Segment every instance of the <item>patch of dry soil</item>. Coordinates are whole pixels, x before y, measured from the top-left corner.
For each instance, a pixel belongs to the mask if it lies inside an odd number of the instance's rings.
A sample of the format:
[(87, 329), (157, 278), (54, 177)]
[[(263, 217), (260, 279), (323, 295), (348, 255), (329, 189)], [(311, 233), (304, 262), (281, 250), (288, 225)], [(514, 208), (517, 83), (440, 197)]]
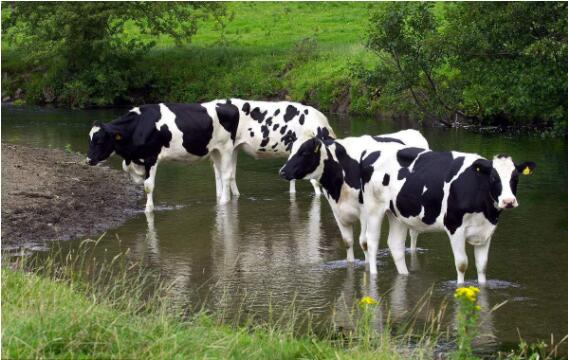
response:
[(85, 164), (85, 159), (81, 155), (53, 149), (40, 149), (2, 143), (1, 184), (1, 241), (3, 250), (41, 245), (46, 241), (55, 240), (66, 240), (77, 237), (93, 235), (120, 224), (133, 214), (142, 191), (136, 188), (125, 173), (102, 166), (92, 167)]

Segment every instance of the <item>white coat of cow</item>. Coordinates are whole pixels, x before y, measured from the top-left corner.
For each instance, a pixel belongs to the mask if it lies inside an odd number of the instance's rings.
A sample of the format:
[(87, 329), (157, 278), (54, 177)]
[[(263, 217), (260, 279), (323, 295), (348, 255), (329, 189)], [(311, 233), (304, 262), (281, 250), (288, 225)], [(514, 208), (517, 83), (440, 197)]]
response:
[[(361, 171), (383, 151), (390, 148), (398, 149), (408, 145), (428, 147), (426, 139), (416, 130), (404, 130), (396, 133), (373, 136), (366, 135), (335, 140), (314, 138), (294, 144), (290, 157), (280, 171), (280, 176), (287, 180), (296, 179), (315, 179), (320, 183), (331, 208), (347, 249), (347, 262), (354, 262), (353, 243), (353, 227), (359, 220), (361, 227), (359, 242), (364, 252), (366, 262), (374, 263), (373, 255), (367, 254), (368, 244), (366, 240), (366, 219), (362, 214), (362, 205), (361, 182), (365, 174)], [(417, 232), (411, 232), (412, 249), (416, 248)]]
[[(369, 244), (370, 269), (371, 273), (376, 273), (376, 264), (373, 259), (378, 248), (381, 223), (385, 212), (389, 219), (388, 244), (399, 274), (408, 274), (405, 261), (404, 246), (407, 229), (411, 229), (420, 232), (447, 232), (454, 256), (458, 284), (462, 284), (468, 264), (465, 248), (466, 242), (474, 246), (475, 259), (479, 284), (486, 284), (486, 269), (491, 238), (496, 228), (498, 218), (503, 209), (518, 207), (516, 196), (518, 174), (531, 174), (536, 165), (531, 161), (516, 165), (508, 155), (497, 155), (490, 161), (476, 154), (456, 152), (436, 152), (413, 147), (398, 149), (391, 149), (382, 153), (372, 164), (366, 164), (372, 175), (363, 185), (364, 214), (367, 224), (366, 238)], [(391, 181), (385, 182), (386, 177)]]

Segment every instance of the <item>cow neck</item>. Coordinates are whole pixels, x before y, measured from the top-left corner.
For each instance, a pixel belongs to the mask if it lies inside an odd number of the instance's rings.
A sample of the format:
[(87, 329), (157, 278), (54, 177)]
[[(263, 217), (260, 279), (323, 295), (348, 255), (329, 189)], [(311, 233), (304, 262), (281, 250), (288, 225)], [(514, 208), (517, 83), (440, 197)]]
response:
[(324, 160), (324, 167), (322, 175), (320, 179), (320, 183), (328, 195), (330, 197), (336, 202), (338, 202), (340, 197), (342, 187), (344, 182), (343, 177), (343, 173), (342, 168), (338, 161), (334, 157), (327, 144), (324, 145), (327, 155), (327, 159)]
[(114, 148), (116, 153), (123, 158), (128, 162), (134, 162), (140, 165), (139, 162), (140, 158), (135, 155), (136, 151), (130, 140), (135, 127), (137, 118), (137, 114), (129, 112), (129, 113), (115, 120), (108, 124), (112, 132), (119, 132), (123, 136), (125, 143), (120, 145), (115, 142)]

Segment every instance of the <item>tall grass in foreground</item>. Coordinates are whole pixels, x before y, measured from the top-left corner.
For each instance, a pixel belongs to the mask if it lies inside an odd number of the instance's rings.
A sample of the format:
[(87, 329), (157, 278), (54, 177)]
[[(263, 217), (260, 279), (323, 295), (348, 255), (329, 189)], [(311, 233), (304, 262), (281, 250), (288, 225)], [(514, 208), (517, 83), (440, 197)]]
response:
[[(94, 251), (99, 241), (85, 240), (78, 249), (67, 252), (57, 251), (44, 258), (5, 258), (2, 270), (2, 358), (201, 358), (310, 359), (319, 358), (428, 359), (440, 352), (438, 347), (443, 331), (441, 327), (444, 310), (428, 312), (424, 327), (416, 331), (413, 321), (394, 332), (388, 316), (378, 317), (379, 304), (370, 299), (353, 302), (350, 321), (353, 325), (346, 331), (338, 331), (329, 325), (329, 331), (314, 332), (309, 313), (298, 311), (293, 301), (287, 310), (272, 313), (268, 320), (262, 321), (242, 312), (230, 319), (224, 311), (208, 312), (202, 307), (188, 312), (182, 302), (172, 297), (169, 284), (156, 273), (129, 259), (129, 249), (113, 257), (96, 258)], [(525, 344), (525, 353), (510, 354), (516, 359), (530, 359), (535, 349)], [(430, 298), (426, 295), (414, 311), (422, 312)], [(299, 322), (305, 322), (307, 326), (297, 327)]]

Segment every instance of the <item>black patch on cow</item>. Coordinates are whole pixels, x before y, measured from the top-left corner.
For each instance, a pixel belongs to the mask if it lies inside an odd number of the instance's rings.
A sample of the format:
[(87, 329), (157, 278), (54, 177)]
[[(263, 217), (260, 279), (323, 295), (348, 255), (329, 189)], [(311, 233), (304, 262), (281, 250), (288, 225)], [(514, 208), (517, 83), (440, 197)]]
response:
[(276, 125), (275, 123), (272, 130), (275, 131), (277, 130), (280, 125), (277, 123)]
[(159, 131), (162, 141), (162, 145), (168, 149), (172, 138), (172, 135), (167, 125), (165, 124), (164, 124), (160, 127)]
[(242, 110), (246, 115), (249, 115), (250, 113), (250, 104), (247, 102), (246, 101), (243, 105)]
[(251, 112), (250, 114), (251, 118), (252, 118), (260, 123), (262, 123), (265, 118), (266, 114), (267, 114), (267, 110), (266, 109), (263, 113), (258, 107), (255, 107)]
[(371, 152), (368, 156), (364, 156), (366, 152), (363, 153), (360, 162), (360, 172), (361, 190), (363, 186), (369, 182), (373, 174), (374, 170), (373, 164), (375, 163), (380, 156), (381, 152), (379, 151)]
[(261, 130), (263, 137), (263, 138), (267, 138), (268, 137), (270, 132), (269, 128), (265, 125), (263, 125), (261, 126)]
[(518, 173), (516, 169), (514, 171), (513, 169), (510, 179), (510, 187), (514, 195), (516, 195), (519, 177), (518, 178)]
[(268, 144), (269, 140), (269, 138), (263, 138), (263, 139), (260, 144), (260, 147), (264, 147)]
[(294, 106), (292, 105), (288, 105), (285, 112), (284, 117), (283, 116), (285, 122), (289, 122), (290, 121), (296, 116), (300, 113), (298, 109)]
[(280, 113), (280, 109), (277, 109), (274, 113), (273, 117), (274, 116), (276, 116)]
[(408, 147), (403, 149), (402, 149), (397, 152), (397, 160), (402, 167), (409, 167), (411, 163), (415, 160), (418, 155), (419, 154), (424, 151), (424, 149), (413, 147)]
[[(407, 217), (418, 216), (424, 207), (424, 214), (421, 220), (426, 224), (430, 225), (434, 223), (436, 219), (440, 214), (444, 194), (443, 187), (448, 174), (452, 169), (453, 162), (458, 161), (463, 162), (463, 159), (455, 160), (450, 152), (435, 152), (429, 151), (424, 153), (416, 159), (412, 172), (408, 173), (404, 176), (406, 180), (399, 193), (396, 199), (396, 206), (402, 216)], [(403, 154), (398, 161), (408, 165), (407, 159), (412, 156), (416, 158), (417, 151), (413, 150), (410, 154)], [(418, 149), (421, 153), (424, 149)], [(400, 150), (397, 155), (399, 159)]]
[(228, 99), (226, 104), (217, 104), (216, 108), (216, 112), (220, 123), (224, 129), (230, 132), (232, 141), (235, 142), (236, 134), (239, 122), (239, 111), (236, 106), (231, 104)]
[(357, 189), (361, 189), (360, 165), (358, 161), (352, 158), (347, 154), (346, 150), (343, 146), (336, 142), (335, 145), (335, 154), (340, 165), (343, 170), (346, 183), (352, 188)]
[(284, 125), (280, 130), (280, 134), (282, 134), (282, 135), (286, 132), (287, 126), (288, 125)]
[(207, 146), (212, 138), (213, 130), (213, 121), (207, 112), (206, 108), (199, 104), (170, 104), (166, 106), (176, 115), (175, 121), (176, 125), (183, 134), (182, 146), (190, 153), (199, 156), (204, 156), (208, 154)]
[(306, 116), (302, 114), (299, 119), (300, 126), (301, 125), (305, 124), (304, 123), (305, 117)]
[(360, 163), (360, 184), (359, 201), (362, 205), (363, 201), (363, 191), (364, 187), (370, 180), (373, 174), (374, 170), (373, 165), (380, 156), (380, 151), (376, 151), (371, 153), (366, 157), (366, 151), (364, 151), (361, 156)]
[(340, 197), (341, 191), (341, 187), (343, 186), (344, 178), (342, 168), (339, 163), (333, 160), (331, 153), (326, 147), (328, 158), (324, 162), (324, 169), (321, 177), (319, 181), (322, 186), (326, 191), (328, 195), (336, 202), (338, 202)]
[(452, 163), (451, 167), (448, 172), (445, 181), (448, 184), (459, 171), (463, 165), (464, 159), (466, 159), (462, 156), (456, 158), (455, 159)]
[(463, 216), (467, 213), (483, 213), (486, 218), (493, 224), (497, 224), (500, 211), (495, 208), (491, 193), (491, 177), (496, 175), (496, 171), (488, 173), (478, 171), (475, 162), (463, 172), (451, 183), (447, 204), (447, 211), (444, 220), (444, 224), (451, 234), (454, 234), (457, 228), (461, 226), (463, 222)]
[(267, 118), (266, 123), (267, 126), (271, 126), (272, 124), (272, 117), (268, 117), (270, 118)]
[(399, 143), (403, 145), (407, 145), (404, 142), (399, 139), (394, 138), (390, 137), (376, 136), (372, 136), (373, 139), (378, 142), (394, 142)]
[(286, 148), (286, 151), (290, 152), (294, 142), (295, 141), (297, 140), (296, 133), (291, 130), (289, 130), (281, 139), (281, 141), (285, 144)]
[(271, 147), (273, 149), (275, 149), (278, 145), (278, 143), (274, 143)]
[(254, 133), (252, 130), (250, 133), (250, 137), (254, 137)]
[(390, 175), (386, 173), (385, 174), (383, 178), (382, 185), (384, 186), (388, 186), (390, 182)]
[(304, 112), (305, 115), (309, 114), (308, 113), (308, 109), (305, 109)]
[(260, 148), (259, 151), (261, 152), (265, 152), (268, 151), (264, 148)]

